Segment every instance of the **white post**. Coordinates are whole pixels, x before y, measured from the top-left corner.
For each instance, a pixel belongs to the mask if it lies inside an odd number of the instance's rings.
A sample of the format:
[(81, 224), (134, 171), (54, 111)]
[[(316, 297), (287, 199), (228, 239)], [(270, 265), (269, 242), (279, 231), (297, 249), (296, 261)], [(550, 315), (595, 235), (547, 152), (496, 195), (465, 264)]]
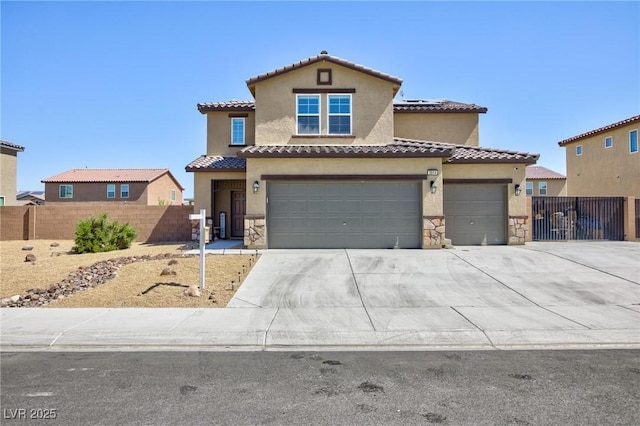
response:
[(205, 286), (205, 231), (206, 213), (206, 209), (201, 209), (200, 212), (200, 281), (199, 288), (204, 290)]

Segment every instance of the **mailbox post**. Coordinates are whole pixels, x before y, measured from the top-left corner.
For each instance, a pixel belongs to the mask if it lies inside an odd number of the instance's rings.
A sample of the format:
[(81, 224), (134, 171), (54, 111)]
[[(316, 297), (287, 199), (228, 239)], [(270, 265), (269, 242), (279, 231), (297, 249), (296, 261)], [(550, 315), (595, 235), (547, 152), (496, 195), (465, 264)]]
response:
[(190, 214), (189, 217), (190, 220), (199, 220), (199, 236), (200, 276), (199, 288), (204, 290), (205, 286), (205, 232), (206, 210), (201, 208), (200, 214)]

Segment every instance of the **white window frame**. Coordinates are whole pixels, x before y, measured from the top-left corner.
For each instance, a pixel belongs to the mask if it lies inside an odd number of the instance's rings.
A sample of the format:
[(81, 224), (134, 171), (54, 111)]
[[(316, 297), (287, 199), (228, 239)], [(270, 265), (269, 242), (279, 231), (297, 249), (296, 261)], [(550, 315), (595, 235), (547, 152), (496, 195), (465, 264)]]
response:
[[(348, 93), (331, 93), (327, 95), (327, 135), (336, 135), (349, 136), (353, 134), (353, 127), (352, 123), (353, 119), (353, 101), (352, 94)], [(329, 121), (331, 116), (349, 116), (349, 133), (330, 133), (330, 125)], [(338, 113), (330, 114), (330, 98), (334, 96), (347, 96), (349, 99), (349, 105), (350, 113)]]
[[(639, 148), (638, 143), (638, 130), (636, 129), (629, 131), (629, 150), (630, 154), (634, 154), (638, 153)], [(632, 151), (632, 139), (631, 135), (635, 132), (636, 150), (634, 151)]]
[[(246, 122), (245, 117), (231, 117), (231, 127), (230, 144), (233, 145), (246, 145)], [(234, 140), (234, 124), (237, 120), (238, 121), (242, 123), (242, 137), (241, 142), (238, 142)]]
[[(120, 189), (120, 198), (129, 198), (130, 191), (130, 187), (129, 184), (121, 184)], [(125, 192), (125, 188), (126, 186), (126, 190)], [(126, 191), (126, 196), (125, 194)]]
[(170, 192), (170, 200), (173, 202), (177, 201), (176, 200), (176, 191), (175, 189), (171, 189)]
[(6, 199), (4, 195), (0, 195), (0, 206), (5, 206), (5, 201)]
[[(59, 190), (58, 194), (60, 199), (72, 199), (73, 197), (73, 185), (71, 184), (60, 184), (59, 186)], [(65, 191), (65, 195), (63, 197), (62, 190), (63, 187), (68, 188), (68, 191)]]
[[(321, 120), (322, 114), (322, 97), (320, 94), (312, 93), (306, 94), (296, 94), (296, 100), (295, 104), (296, 118), (295, 124), (296, 128), (296, 135), (305, 136), (313, 136), (322, 134), (322, 124)], [(299, 101), (300, 97), (318, 97), (318, 114), (298, 114)], [(299, 122), (299, 116), (311, 117), (317, 115), (318, 119), (318, 133), (300, 133)]]
[[(115, 199), (116, 197), (116, 185), (114, 184), (107, 184), (107, 198), (110, 199)], [(111, 193), (114, 195), (110, 196), (110, 194)], [(110, 191), (110, 188), (112, 188), (112, 191)]]
[[(612, 148), (613, 146), (613, 137), (611, 136), (607, 137), (605, 137), (604, 145), (606, 149)], [(609, 141), (609, 145), (608, 143)]]
[(581, 156), (583, 152), (583, 146), (581, 145), (577, 145), (576, 148), (576, 156)]
[(534, 191), (534, 182), (531, 181), (527, 181), (525, 185), (526, 189), (526, 195), (532, 196)]
[(539, 182), (538, 183), (538, 194), (542, 196), (543, 195), (547, 195), (548, 191), (548, 185), (546, 181), (541, 181)]

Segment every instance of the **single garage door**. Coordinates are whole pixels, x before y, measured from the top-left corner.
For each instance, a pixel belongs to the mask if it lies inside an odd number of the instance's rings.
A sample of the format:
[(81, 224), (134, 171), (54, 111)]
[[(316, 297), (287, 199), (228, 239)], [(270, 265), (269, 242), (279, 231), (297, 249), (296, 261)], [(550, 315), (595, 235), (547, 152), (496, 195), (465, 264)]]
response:
[(421, 248), (421, 189), (420, 182), (372, 181), (338, 181), (332, 182), (320, 181), (304, 182), (267, 182), (267, 234), (268, 248), (393, 248), (398, 240), (400, 248)]
[(507, 239), (506, 196), (506, 186), (499, 184), (445, 184), (443, 191), (444, 210), (446, 230), (445, 234), (446, 238), (450, 239), (453, 245), (493, 245), (506, 244)]

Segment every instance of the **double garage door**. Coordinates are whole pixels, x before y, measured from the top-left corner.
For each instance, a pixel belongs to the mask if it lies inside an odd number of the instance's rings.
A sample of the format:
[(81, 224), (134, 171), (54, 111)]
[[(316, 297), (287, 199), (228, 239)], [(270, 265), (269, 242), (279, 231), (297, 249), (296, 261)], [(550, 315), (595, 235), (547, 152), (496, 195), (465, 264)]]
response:
[(446, 238), (451, 239), (453, 245), (483, 245), (506, 244), (507, 238), (507, 225), (506, 186), (502, 184), (445, 184), (443, 193), (444, 213), (446, 220)]
[(268, 248), (392, 248), (396, 245), (400, 248), (420, 248), (422, 231), (421, 222), (421, 183), (417, 181), (289, 181), (285, 182), (269, 182), (267, 188)]

